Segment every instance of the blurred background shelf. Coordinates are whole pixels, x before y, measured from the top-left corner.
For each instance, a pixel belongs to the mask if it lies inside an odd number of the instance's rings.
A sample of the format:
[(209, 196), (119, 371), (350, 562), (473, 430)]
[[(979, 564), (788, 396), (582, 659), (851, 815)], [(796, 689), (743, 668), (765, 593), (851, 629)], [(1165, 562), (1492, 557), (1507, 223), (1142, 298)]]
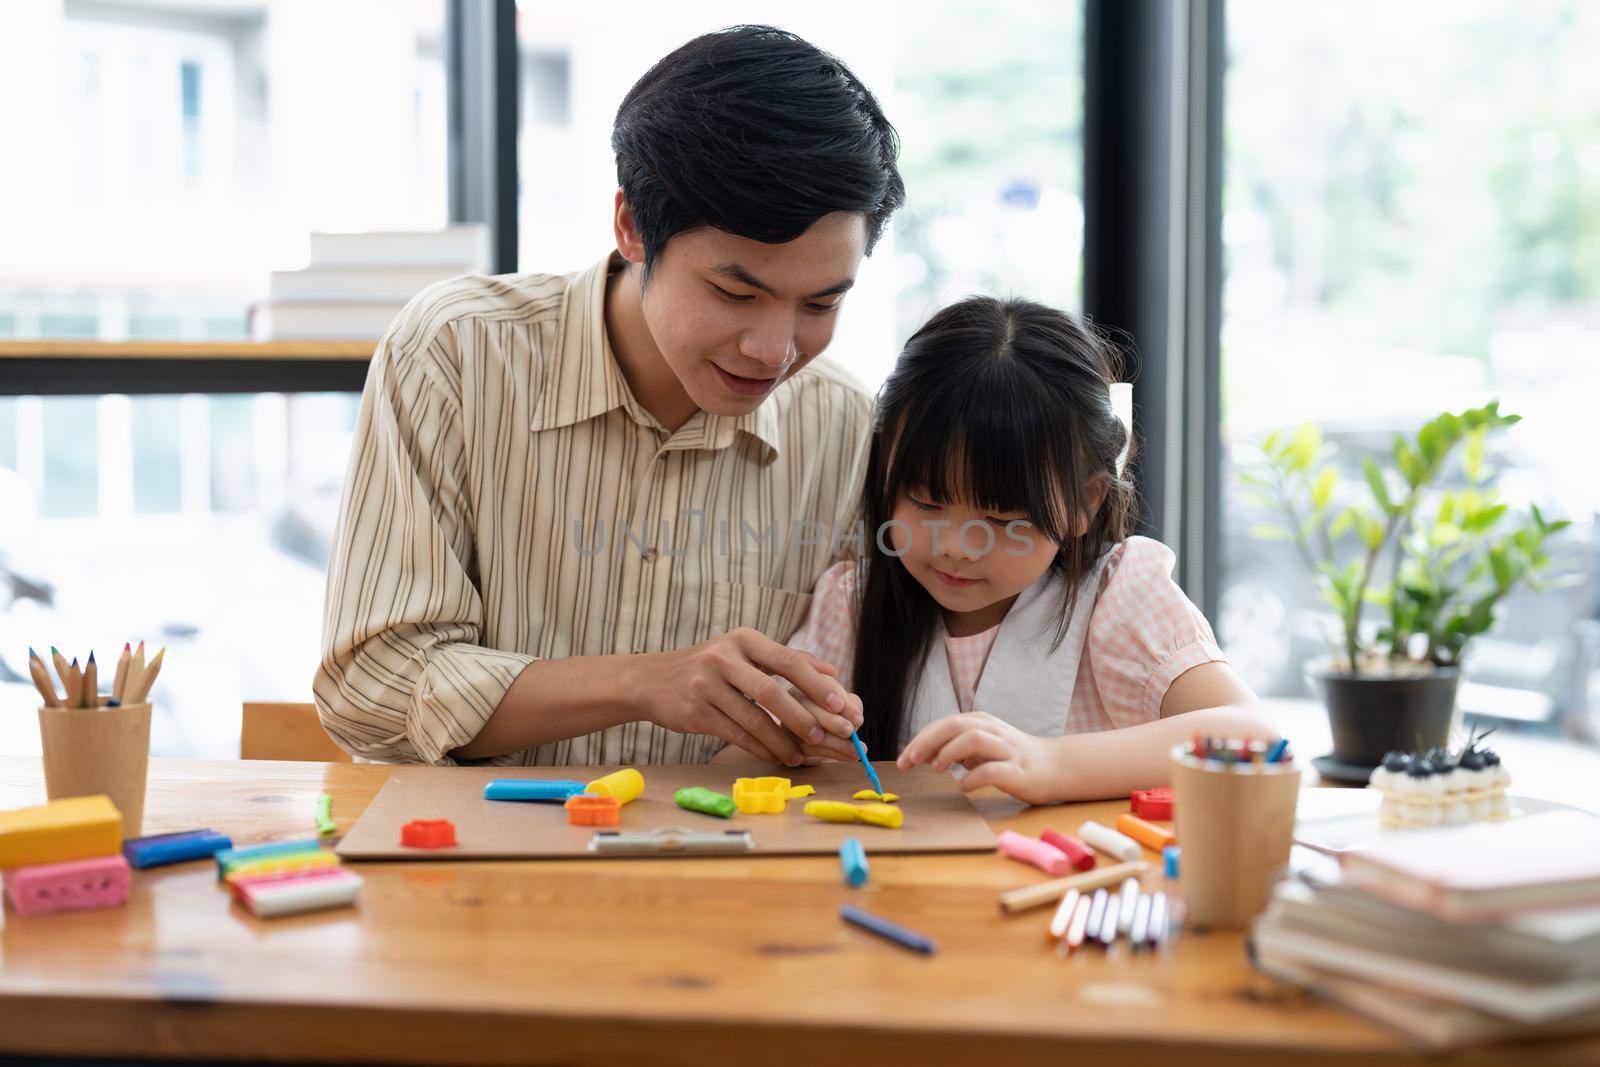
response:
[(151, 341), (25, 340), (0, 342), (0, 396), (44, 396), (120, 394), (149, 394), (360, 391), (376, 341), (316, 340), (258, 342), (234, 341)]

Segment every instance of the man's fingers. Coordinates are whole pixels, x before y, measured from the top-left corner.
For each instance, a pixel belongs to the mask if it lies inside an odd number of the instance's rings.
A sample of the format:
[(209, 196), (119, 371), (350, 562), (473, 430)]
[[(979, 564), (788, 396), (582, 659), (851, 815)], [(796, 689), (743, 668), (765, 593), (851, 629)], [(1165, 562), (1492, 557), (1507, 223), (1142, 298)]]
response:
[(791, 733), (803, 740), (814, 743), (822, 739), (824, 732), (815, 715), (807, 709), (791, 690), (788, 682), (780, 677), (764, 673), (759, 668), (748, 663), (736, 663), (730, 668), (728, 680), (740, 692), (770, 713)]
[(812, 667), (820, 673), (830, 677), (837, 678), (838, 674), (837, 668), (832, 664), (805, 650), (797, 650)]
[(864, 707), (861, 698), (853, 693), (848, 693), (847, 698), (847, 705), (844, 715), (858, 730), (864, 723)]
[(715, 705), (730, 719), (749, 733), (775, 757), (773, 762), (788, 766), (798, 766), (802, 754), (795, 737), (774, 721), (764, 709), (748, 700), (738, 689), (727, 687)]
[(819, 744), (808, 744), (803, 747), (806, 753), (824, 755), (827, 759), (851, 762), (856, 762), (857, 758), (854, 747), (846, 740), (828, 736)]
[(782, 764), (778, 758), (747, 731), (725, 715), (717, 715), (712, 725), (712, 733), (729, 744), (742, 750), (764, 763), (773, 764)]
[(741, 630), (741, 645), (750, 661), (766, 673), (781, 676), (816, 704), (838, 714), (844, 712), (847, 703), (846, 692), (837, 679), (818, 670), (813, 664), (815, 658), (809, 654), (780, 644), (755, 630)]
[(820, 707), (809, 701), (804, 701), (804, 708), (826, 732), (836, 738), (847, 740), (852, 732), (856, 729), (857, 724), (845, 715), (837, 714)]

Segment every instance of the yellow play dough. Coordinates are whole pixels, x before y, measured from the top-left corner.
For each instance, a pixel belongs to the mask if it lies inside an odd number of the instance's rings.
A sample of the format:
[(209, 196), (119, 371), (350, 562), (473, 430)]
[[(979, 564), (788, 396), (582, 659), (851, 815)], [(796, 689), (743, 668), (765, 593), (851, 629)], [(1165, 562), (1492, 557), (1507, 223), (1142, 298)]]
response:
[(838, 801), (810, 801), (804, 807), (805, 814), (828, 822), (861, 822), (886, 828), (899, 829), (903, 824), (903, 814), (901, 809), (885, 803), (852, 804)]

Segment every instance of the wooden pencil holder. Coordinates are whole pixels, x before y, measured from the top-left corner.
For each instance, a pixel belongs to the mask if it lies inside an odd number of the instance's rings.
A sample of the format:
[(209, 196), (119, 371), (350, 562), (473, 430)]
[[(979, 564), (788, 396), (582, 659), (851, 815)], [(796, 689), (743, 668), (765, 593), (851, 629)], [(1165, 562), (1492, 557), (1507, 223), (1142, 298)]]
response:
[(151, 705), (146, 702), (118, 707), (84, 708), (40, 707), (38, 711), (47, 795), (51, 800), (90, 795), (107, 795), (122, 814), (123, 838), (140, 837), (147, 779)]
[(1280, 764), (1239, 765), (1229, 770), (1219, 763), (1188, 759), (1182, 744), (1172, 750), (1175, 830), (1181, 850), (1179, 887), (1184, 901), (1186, 922), (1202, 928), (1241, 928), (1265, 908), (1274, 882), (1289, 862), (1301, 776), (1297, 766)]

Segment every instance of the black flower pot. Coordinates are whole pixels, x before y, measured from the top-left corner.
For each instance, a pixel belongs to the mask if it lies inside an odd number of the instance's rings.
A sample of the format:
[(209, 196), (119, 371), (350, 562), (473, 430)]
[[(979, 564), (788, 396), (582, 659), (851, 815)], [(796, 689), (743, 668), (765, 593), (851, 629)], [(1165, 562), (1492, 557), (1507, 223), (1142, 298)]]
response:
[(1447, 746), (1454, 722), (1456, 694), (1460, 678), (1459, 668), (1441, 667), (1428, 674), (1411, 677), (1393, 677), (1378, 675), (1354, 675), (1319, 664), (1308, 666), (1307, 675), (1322, 692), (1332, 734), (1333, 753), (1314, 762), (1322, 776), (1363, 782), (1388, 751), (1412, 751)]

